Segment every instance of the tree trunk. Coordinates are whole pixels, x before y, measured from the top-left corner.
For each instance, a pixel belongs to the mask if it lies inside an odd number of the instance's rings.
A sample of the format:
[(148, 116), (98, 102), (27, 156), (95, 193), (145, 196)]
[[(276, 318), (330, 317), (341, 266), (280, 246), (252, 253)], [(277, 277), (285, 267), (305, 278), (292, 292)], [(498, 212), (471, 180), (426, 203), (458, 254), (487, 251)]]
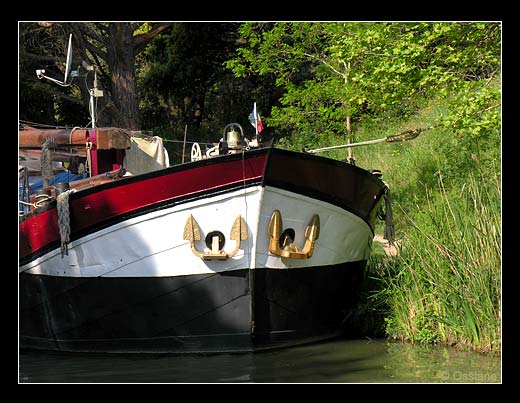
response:
[[(65, 29), (60, 30), (59, 35), (63, 35), (63, 31), (73, 34), (74, 50), (73, 71), (77, 65), (81, 67), (81, 77), (73, 83), (79, 87), (81, 95), (81, 102), (85, 105), (85, 109), (89, 111), (90, 91), (94, 86), (94, 74), (83, 65), (79, 65), (83, 62), (95, 67), (98, 79), (97, 88), (103, 91), (103, 96), (96, 98), (96, 127), (109, 127), (114, 126), (137, 131), (140, 127), (135, 69), (135, 56), (145, 48), (147, 44), (164, 30), (171, 26), (171, 22), (154, 23), (146, 32), (133, 35), (137, 28), (141, 25), (137, 23), (125, 22), (64, 22), (59, 24)], [(53, 61), (57, 58), (55, 54), (34, 54), (36, 46), (24, 44), (24, 49), (21, 53), (25, 59)], [(49, 29), (58, 23), (50, 22), (41, 22), (36, 24), (30, 23), (37, 27), (36, 33), (43, 28)], [(26, 38), (31, 26), (23, 25)], [(70, 97), (68, 91), (58, 95), (63, 98)], [(58, 39), (57, 34), (50, 32), (49, 36), (55, 35)], [(29, 73), (34, 77), (34, 69)], [(52, 84), (47, 84), (52, 89)]]
[[(351, 119), (350, 115), (346, 115), (346, 127), (347, 143), (350, 144), (352, 143), (352, 139), (351, 134), (352, 134), (351, 129)], [(352, 147), (348, 147), (348, 154), (347, 161), (352, 164), (355, 164), (354, 160)]]
[(135, 73), (135, 59), (133, 37), (133, 29), (129, 23), (125, 22), (120, 23), (111, 23), (109, 26), (109, 35), (110, 39), (107, 48), (107, 61), (111, 70), (112, 99), (113, 105), (110, 114), (113, 122), (106, 122), (100, 121), (98, 126), (107, 125), (120, 127), (131, 130), (139, 130), (139, 116), (137, 96), (137, 89)]
[[(352, 143), (351, 133), (351, 117), (347, 107), (346, 120), (346, 135), (348, 144)], [(349, 81), (348, 80), (351, 66), (350, 61), (346, 62), (343, 62), (344, 69), (345, 71), (343, 77), (344, 78), (345, 88), (348, 88)], [(353, 155), (353, 151), (351, 147), (349, 147), (348, 150), (347, 162), (348, 162), (354, 165), (355, 161)]]

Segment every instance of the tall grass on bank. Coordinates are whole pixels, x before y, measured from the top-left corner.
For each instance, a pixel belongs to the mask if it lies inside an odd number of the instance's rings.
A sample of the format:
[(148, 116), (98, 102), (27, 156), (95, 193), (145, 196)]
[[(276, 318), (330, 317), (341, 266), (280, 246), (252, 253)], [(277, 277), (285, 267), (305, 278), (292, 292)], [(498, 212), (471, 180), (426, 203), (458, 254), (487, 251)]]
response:
[(413, 342), (437, 342), (464, 345), (473, 350), (484, 352), (501, 352), (501, 189), (499, 176), (484, 177), (471, 174), (464, 185), (457, 190), (444, 188), (443, 180), (439, 177), (439, 189), (428, 191), (425, 204), (417, 207), (417, 211), (403, 212), (412, 225), (404, 238), (400, 255), (391, 265), (384, 265), (383, 288), (375, 297), (387, 305), (386, 332), (392, 337)]

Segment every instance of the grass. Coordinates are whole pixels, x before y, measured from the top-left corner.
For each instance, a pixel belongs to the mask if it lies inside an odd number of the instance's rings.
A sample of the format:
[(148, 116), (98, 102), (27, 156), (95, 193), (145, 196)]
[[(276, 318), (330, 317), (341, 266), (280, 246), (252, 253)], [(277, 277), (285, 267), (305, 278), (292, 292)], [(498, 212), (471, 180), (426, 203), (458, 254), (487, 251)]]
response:
[[(397, 237), (401, 240), (399, 257), (390, 258), (375, 250), (370, 261), (365, 300), (361, 306), (361, 312), (377, 320), (372, 325), (371, 333), (377, 333), (382, 326), (388, 336), (416, 343), (445, 343), (483, 352), (501, 352), (501, 213), (500, 144), (500, 127), (480, 138), (461, 137), (442, 127), (423, 132), (417, 139), (402, 143), (382, 143), (353, 149), (357, 165), (367, 169), (380, 169), (392, 192), (395, 230)], [(355, 130), (355, 142), (386, 137), (411, 128), (428, 127), (438, 123), (445, 111), (442, 102), (432, 101), (416, 114), (405, 120), (383, 119), (360, 123)], [(346, 159), (347, 150), (336, 150), (323, 154), (334, 159)], [(336, 144), (320, 144), (320, 147), (341, 144), (342, 140), (338, 138)], [(376, 232), (382, 232), (383, 222), (376, 227)]]
[(386, 318), (386, 332), (393, 337), (413, 342), (439, 342), (464, 346), (480, 352), (500, 352), (501, 305), (501, 244), (500, 183), (497, 177), (485, 182), (479, 176), (471, 176), (466, 184), (460, 191), (446, 190), (440, 177), (438, 188), (430, 191), (425, 207), (406, 215), (411, 227), (406, 234), (400, 256), (393, 263), (393, 267), (383, 266), (381, 294), (374, 297), (387, 303), (389, 314)]

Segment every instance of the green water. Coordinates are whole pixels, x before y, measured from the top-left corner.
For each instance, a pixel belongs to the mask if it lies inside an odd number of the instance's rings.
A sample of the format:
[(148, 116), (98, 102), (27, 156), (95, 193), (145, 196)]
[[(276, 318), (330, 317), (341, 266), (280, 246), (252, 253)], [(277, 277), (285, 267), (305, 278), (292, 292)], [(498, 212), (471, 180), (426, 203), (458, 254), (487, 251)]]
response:
[(146, 355), (78, 354), (47, 352), (21, 351), (19, 355), (19, 383), (264, 383), (501, 383), (501, 358), (441, 346), (420, 346), (377, 340), (337, 340), (328, 342), (275, 351), (252, 354), (180, 355)]

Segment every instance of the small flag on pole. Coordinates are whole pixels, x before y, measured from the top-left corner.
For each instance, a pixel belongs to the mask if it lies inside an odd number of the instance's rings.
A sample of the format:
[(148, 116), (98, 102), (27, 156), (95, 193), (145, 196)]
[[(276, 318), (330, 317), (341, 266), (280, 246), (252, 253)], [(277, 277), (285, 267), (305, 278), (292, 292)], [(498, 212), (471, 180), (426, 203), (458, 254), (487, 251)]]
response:
[(254, 105), (252, 113), (251, 112), (250, 122), (255, 129), (256, 134), (260, 133), (264, 128), (264, 126), (259, 114), (256, 109), (256, 103), (255, 101)]

